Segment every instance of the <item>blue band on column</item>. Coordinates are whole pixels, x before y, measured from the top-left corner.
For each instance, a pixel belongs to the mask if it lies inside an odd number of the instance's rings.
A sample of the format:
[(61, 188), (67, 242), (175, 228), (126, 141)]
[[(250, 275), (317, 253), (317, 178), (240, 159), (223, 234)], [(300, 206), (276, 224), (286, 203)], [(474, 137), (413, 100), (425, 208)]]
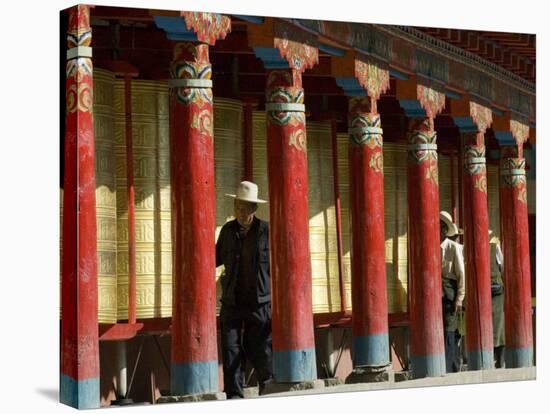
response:
[(389, 364), (389, 344), (388, 333), (383, 333), (381, 334), (377, 334), (362, 336), (353, 336), (353, 346), (352, 350), (353, 354), (353, 367), (366, 366), (381, 366)]
[(59, 394), (60, 402), (78, 409), (91, 409), (100, 407), (100, 384), (99, 377), (91, 378), (78, 381), (64, 374), (60, 374), (60, 390)]
[(413, 377), (416, 378), (431, 377), (442, 376), (446, 374), (445, 356), (444, 352), (440, 354), (427, 355), (417, 356), (411, 356), (411, 361)]
[(425, 117), (426, 113), (418, 100), (413, 99), (411, 100), (399, 100), (399, 104), (404, 111), (406, 117), (412, 118), (419, 117)]
[(480, 350), (474, 351), (470, 350), (467, 352), (468, 356), (468, 371), (479, 370), (483, 370), (492, 369), (494, 366), (494, 362), (493, 349), (488, 350)]
[(214, 360), (215, 361), (179, 363), (171, 363), (171, 395), (181, 395), (200, 394), (218, 392), (218, 362)]
[(312, 381), (317, 379), (315, 351), (315, 348), (309, 348), (308, 349), (281, 351), (273, 351), (273, 363), (274, 377), (276, 382), (286, 383), (287, 382), (297, 382)]
[(506, 368), (516, 368), (529, 367), (533, 366), (533, 347), (519, 348), (509, 348), (505, 347), (505, 362)]

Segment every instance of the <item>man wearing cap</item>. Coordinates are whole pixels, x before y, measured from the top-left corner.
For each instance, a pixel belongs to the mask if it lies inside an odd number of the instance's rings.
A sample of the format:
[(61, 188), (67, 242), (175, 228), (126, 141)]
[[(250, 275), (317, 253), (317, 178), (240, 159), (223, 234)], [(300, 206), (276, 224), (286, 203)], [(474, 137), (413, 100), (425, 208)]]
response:
[(463, 249), (461, 245), (449, 238), (458, 234), (458, 229), (449, 213), (441, 210), (440, 215), (441, 265), (443, 296), (443, 311), (445, 342), (446, 372), (458, 372), (460, 368), (456, 337), (456, 333), (458, 326), (458, 312), (462, 305), (465, 295), (465, 279)]
[(245, 360), (249, 359), (255, 370), (261, 394), (272, 375), (271, 295), (271, 286), (269, 262), (269, 242), (268, 223), (255, 216), (258, 204), (267, 202), (258, 198), (258, 185), (248, 181), (244, 181), (239, 184), (236, 194), (225, 194), (235, 199), (234, 204), (235, 219), (226, 223), (221, 229), (216, 246), (216, 266), (224, 265), (225, 270), (221, 277), (222, 292), (220, 318), (224, 381), (224, 390), (228, 398), (243, 398), (243, 371)]

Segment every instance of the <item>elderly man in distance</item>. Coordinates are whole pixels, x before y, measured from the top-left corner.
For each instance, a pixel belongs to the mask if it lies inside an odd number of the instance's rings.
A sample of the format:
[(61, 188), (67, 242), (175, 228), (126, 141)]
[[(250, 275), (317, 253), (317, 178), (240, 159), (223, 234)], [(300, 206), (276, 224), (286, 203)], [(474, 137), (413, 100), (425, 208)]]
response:
[(221, 229), (216, 246), (216, 266), (224, 265), (225, 270), (221, 278), (222, 292), (220, 318), (224, 381), (224, 390), (229, 398), (243, 398), (243, 367), (245, 359), (249, 359), (255, 370), (258, 381), (260, 394), (262, 394), (266, 383), (272, 378), (271, 285), (269, 259), (269, 242), (268, 223), (256, 217), (257, 204), (267, 202), (258, 198), (258, 185), (248, 181), (242, 181), (237, 189), (237, 194), (225, 194), (235, 199), (234, 204), (235, 219), (226, 223)]
[(502, 277), (503, 265), (504, 260), (498, 237), (494, 237), (489, 229), (490, 245), (491, 273), (492, 312), (495, 369), (496, 368), (503, 368), (505, 364), (504, 357), (505, 334), (504, 319), (504, 285)]
[(443, 296), (443, 311), (445, 342), (446, 372), (458, 372), (460, 368), (459, 355), (457, 347), (458, 311), (460, 310), (465, 296), (465, 280), (463, 246), (449, 238), (458, 234), (458, 229), (449, 213), (441, 210), (440, 215), (441, 265)]

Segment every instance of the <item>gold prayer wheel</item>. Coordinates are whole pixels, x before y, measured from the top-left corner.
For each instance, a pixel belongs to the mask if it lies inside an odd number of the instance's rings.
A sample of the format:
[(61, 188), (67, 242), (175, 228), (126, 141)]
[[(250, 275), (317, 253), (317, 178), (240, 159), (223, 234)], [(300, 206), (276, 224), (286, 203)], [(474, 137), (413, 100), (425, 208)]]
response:
[[(172, 309), (172, 274), (169, 121), (168, 87), (165, 81), (132, 80), (132, 117), (136, 226), (137, 318), (170, 317)], [(96, 172), (96, 186), (99, 323), (111, 323), (128, 318), (128, 208), (127, 203), (124, 81), (106, 70), (94, 69), (94, 113)], [(309, 191), (310, 243), (312, 274), (313, 313), (339, 312), (340, 305), (335, 205), (333, 181), (331, 131), (329, 122), (307, 122), (307, 139)], [(384, 163), (385, 245), (389, 313), (407, 311), (407, 155), (405, 144), (384, 143)], [(233, 219), (233, 200), (224, 195), (234, 192), (244, 173), (243, 146), (243, 110), (241, 101), (216, 97), (214, 101), (214, 146), (216, 193), (216, 238), (224, 222)], [(349, 199), (348, 133), (337, 134), (339, 180), (342, 222), (344, 277), (347, 310), (351, 310), (351, 281)], [(260, 196), (268, 200), (268, 192), (265, 111), (254, 111), (253, 116), (253, 180), (260, 186)], [(487, 165), (490, 228), (496, 238), (500, 234), (498, 198), (498, 165)], [(439, 155), (440, 208), (451, 212), (451, 164), (448, 156)], [(260, 218), (269, 221), (269, 204), (260, 204), (257, 213)], [(223, 271), (219, 268), (216, 277)]]
[(314, 313), (335, 312), (340, 311), (340, 305), (337, 240), (335, 203), (334, 196), (334, 178), (332, 160), (331, 127), (330, 122), (307, 122), (308, 177), (309, 185), (309, 230), (312, 276), (312, 304)]
[[(134, 80), (131, 83), (131, 94), (133, 154), (133, 164), (135, 200), (136, 276), (136, 318), (170, 317), (172, 308), (172, 271), (171, 236), (169, 139), (168, 118), (168, 90), (166, 82)], [(128, 318), (128, 220), (126, 158), (125, 104), (124, 80), (116, 79), (114, 86), (114, 124), (115, 134), (114, 151), (116, 158), (117, 222), (117, 268), (118, 280), (117, 295), (118, 301), (117, 314), (120, 321)]]
[[(229, 220), (234, 219), (234, 200), (224, 194), (234, 194), (238, 185), (241, 181), (244, 174), (244, 162), (243, 158), (244, 144), (242, 127), (243, 119), (242, 103), (236, 100), (221, 98), (214, 98), (214, 148), (215, 170), (216, 200), (216, 240), (223, 225)], [(220, 309), (221, 287), (219, 280), (223, 267), (219, 267), (216, 272), (217, 284), (217, 313)], [(267, 196), (267, 188), (260, 187), (261, 196)]]
[[(253, 180), (259, 187), (260, 194), (259, 197), (268, 200), (269, 198), (267, 164), (267, 149), (266, 126), (266, 113), (263, 111), (254, 111), (252, 116), (253, 146), (253, 152), (252, 156), (253, 162)], [(269, 203), (263, 203), (258, 205), (257, 216), (269, 222)]]
[(344, 282), (344, 289), (346, 297), (346, 310), (351, 311), (352, 307), (351, 290), (351, 247), (350, 243), (351, 239), (350, 226), (349, 197), (349, 145), (349, 135), (346, 133), (341, 133), (337, 135), (337, 145), (338, 157), (337, 161), (339, 176), (339, 185), (341, 213), (343, 252)]
[(388, 299), (388, 313), (407, 312), (408, 271), (407, 252), (407, 219), (408, 215), (407, 200), (407, 153), (405, 144), (384, 143), (383, 151), (384, 163), (384, 195), (385, 245), (386, 271)]
[(94, 69), (94, 129), (95, 151), (96, 205), (97, 235), (98, 304), (98, 322), (103, 323), (115, 323), (117, 319), (117, 271), (116, 267), (117, 249), (117, 199), (115, 179), (116, 171), (116, 164), (114, 148), (113, 86), (115, 79), (111, 72), (99, 69)]
[[(439, 153), (438, 156), (438, 171), (439, 191), (440, 211), (448, 211), (452, 216), (452, 208), (453, 210), (452, 200), (451, 165), (450, 156)], [(457, 174), (462, 173), (462, 168), (457, 168), (458, 161), (456, 159), (453, 165), (455, 171), (454, 175), (456, 184), (458, 181)]]

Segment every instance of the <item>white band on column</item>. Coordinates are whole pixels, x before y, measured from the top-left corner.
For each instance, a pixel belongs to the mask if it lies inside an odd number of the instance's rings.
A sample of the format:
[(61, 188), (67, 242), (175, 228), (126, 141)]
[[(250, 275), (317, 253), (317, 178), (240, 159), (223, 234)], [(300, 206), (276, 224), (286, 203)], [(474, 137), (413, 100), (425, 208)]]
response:
[(504, 169), (506, 170), (501, 170), (501, 175), (525, 175), (525, 169)]
[(407, 145), (407, 149), (410, 151), (416, 151), (437, 150), (437, 144), (424, 144), (420, 143), (418, 144), (411, 144)]
[(76, 46), (78, 47), (74, 47), (67, 50), (67, 60), (68, 60), (81, 57), (86, 57), (91, 58), (92, 56), (92, 47), (86, 46)]
[(168, 84), (170, 88), (178, 88), (182, 87), (187, 88), (212, 88), (212, 80), (208, 79), (185, 79), (169, 79)]
[(266, 111), (283, 112), (305, 112), (305, 106), (304, 104), (296, 103), (266, 103), (265, 107)]
[(348, 133), (351, 134), (359, 133), (376, 134), (383, 134), (383, 129), (378, 127), (357, 127), (355, 128), (348, 128)]
[(468, 157), (470, 158), (465, 158), (465, 164), (481, 164), (486, 163), (486, 158), (484, 157)]

